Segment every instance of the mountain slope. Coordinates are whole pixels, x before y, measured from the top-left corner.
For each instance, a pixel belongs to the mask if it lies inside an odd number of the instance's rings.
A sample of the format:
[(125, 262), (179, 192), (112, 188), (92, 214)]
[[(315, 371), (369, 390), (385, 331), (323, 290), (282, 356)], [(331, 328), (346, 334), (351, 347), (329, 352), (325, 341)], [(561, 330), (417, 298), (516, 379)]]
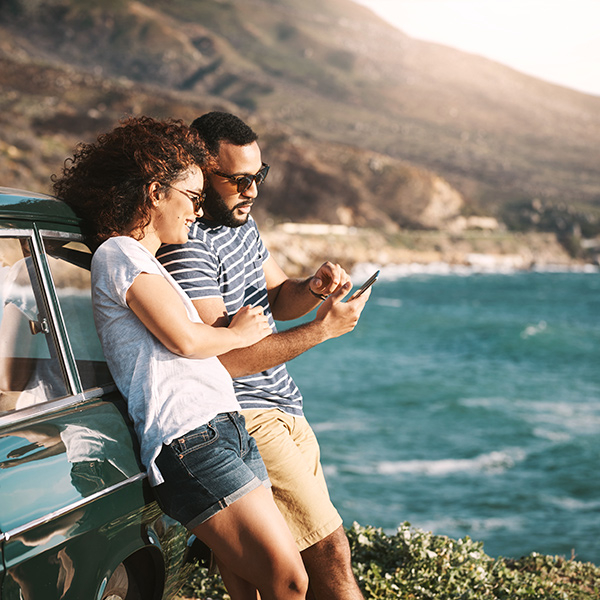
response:
[[(32, 121), (37, 131), (48, 132), (75, 111), (80, 124), (87, 120), (89, 133), (99, 131), (118, 115), (130, 112), (189, 118), (203, 110), (221, 106), (254, 120), (270, 155), (280, 161), (288, 183), (264, 192), (264, 208), (295, 218), (339, 219), (348, 206), (354, 222), (393, 222), (401, 225), (436, 226), (421, 220), (436, 185), (434, 171), (455, 187), (466, 201), (456, 210), (493, 214), (518, 227), (537, 226), (556, 228), (558, 220), (596, 231), (600, 209), (600, 98), (564, 89), (521, 74), (493, 62), (444, 47), (411, 39), (351, 0), (202, 0), (159, 0), (85, 3), (67, 0), (12, 2), (12, 9), (3, 11), (0, 50), (7, 64), (36, 62), (66, 70), (62, 79), (72, 88), (52, 91), (53, 102)], [(74, 94), (72, 78), (91, 78), (96, 84), (77, 86)], [(353, 157), (345, 163), (335, 155)]]

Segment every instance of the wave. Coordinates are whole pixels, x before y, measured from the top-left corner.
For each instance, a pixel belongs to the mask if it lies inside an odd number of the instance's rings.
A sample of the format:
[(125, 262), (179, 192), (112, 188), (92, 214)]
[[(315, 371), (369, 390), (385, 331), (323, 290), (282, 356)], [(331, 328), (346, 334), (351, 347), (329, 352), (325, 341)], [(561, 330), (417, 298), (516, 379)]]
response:
[(339, 471), (336, 465), (323, 463), (322, 466), (323, 472), (326, 478), (327, 479), (336, 477), (338, 475)]
[[(600, 424), (600, 404), (595, 396), (580, 395), (579, 400), (530, 400), (520, 398), (516, 399), (504, 396), (463, 397), (458, 400), (458, 405), (467, 408), (479, 408), (488, 410), (492, 412), (500, 412), (517, 416), (532, 424), (539, 426), (546, 424), (563, 424), (564, 433), (571, 430), (573, 426), (581, 427), (582, 421), (587, 421), (594, 425)], [(543, 430), (541, 429), (537, 432), (543, 438)]]
[(441, 535), (463, 535), (468, 532), (505, 531), (521, 532), (527, 520), (519, 515), (510, 515), (512, 516), (499, 518), (499, 517), (483, 519), (481, 518), (474, 518), (470, 519), (445, 517), (440, 519), (435, 519), (422, 522), (410, 522), (414, 527)]
[(519, 400), (513, 403), (513, 407), (522, 412), (522, 418), (527, 422), (535, 426), (537, 432), (552, 430), (556, 434), (564, 434), (589, 435), (597, 433), (600, 427), (600, 406), (596, 398), (592, 398), (579, 401), (549, 402), (540, 401), (532, 402)]
[(458, 400), (458, 405), (469, 408), (483, 408), (495, 411), (502, 410), (507, 401), (507, 398), (503, 396), (499, 396), (495, 397), (480, 397), (462, 398)]
[(523, 339), (537, 335), (543, 332), (547, 329), (547, 323), (543, 320), (538, 322), (538, 324), (534, 325), (529, 325), (520, 333), (520, 337)]
[(533, 435), (539, 438), (548, 440), (552, 442), (559, 443), (564, 443), (568, 442), (572, 440), (572, 435), (566, 432), (554, 431), (553, 430), (537, 427), (533, 429)]
[(517, 462), (521, 462), (525, 457), (525, 452), (521, 447), (499, 451), (495, 451), (477, 456), (469, 459), (414, 460), (406, 461), (384, 461), (377, 464), (376, 471), (380, 474), (387, 475), (410, 474), (424, 474), (430, 476), (443, 476), (455, 473), (501, 473), (514, 467)]
[(600, 501), (596, 499), (590, 500), (584, 500), (577, 498), (562, 496), (558, 497), (555, 496), (551, 497), (545, 497), (544, 501), (569, 512), (591, 512), (596, 513), (600, 507)]
[(401, 308), (403, 303), (402, 304), (402, 300), (394, 298), (382, 298), (376, 298), (375, 304), (382, 306), (393, 308)]
[(350, 422), (334, 421), (329, 421), (323, 422), (312, 423), (311, 427), (315, 433), (320, 433), (334, 431), (340, 431), (359, 430), (363, 429), (363, 423), (359, 421)]
[(406, 277), (424, 275), (438, 275), (468, 276), (482, 274), (499, 274), (512, 275), (526, 271), (538, 273), (600, 273), (600, 266), (591, 264), (575, 265), (563, 265), (559, 264), (535, 265), (530, 269), (525, 270), (504, 262), (495, 260), (487, 255), (482, 255), (480, 260), (474, 260), (469, 264), (453, 264), (442, 262), (397, 264), (381, 265), (374, 263), (359, 263), (354, 266), (351, 275), (352, 280), (358, 282), (364, 280), (370, 276), (374, 270), (380, 269), (380, 280), (394, 281)]

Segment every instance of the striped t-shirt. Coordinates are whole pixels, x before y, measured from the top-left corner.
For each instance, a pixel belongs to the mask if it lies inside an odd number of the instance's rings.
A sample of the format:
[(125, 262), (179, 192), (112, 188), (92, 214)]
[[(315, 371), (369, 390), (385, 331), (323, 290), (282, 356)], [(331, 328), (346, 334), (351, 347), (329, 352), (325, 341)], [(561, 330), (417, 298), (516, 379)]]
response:
[[(250, 216), (247, 223), (239, 227), (213, 226), (208, 222), (197, 220), (191, 228), (187, 245), (164, 245), (156, 255), (159, 260), (192, 300), (219, 297), (223, 298), (230, 320), (243, 305), (262, 306), (273, 331), (277, 331), (268, 300), (263, 265), (269, 254), (261, 239), (254, 220)], [(285, 363), (259, 373), (234, 379), (234, 387), (237, 398), (243, 409), (265, 409), (278, 408), (297, 417), (302, 415), (302, 396), (287, 370)]]

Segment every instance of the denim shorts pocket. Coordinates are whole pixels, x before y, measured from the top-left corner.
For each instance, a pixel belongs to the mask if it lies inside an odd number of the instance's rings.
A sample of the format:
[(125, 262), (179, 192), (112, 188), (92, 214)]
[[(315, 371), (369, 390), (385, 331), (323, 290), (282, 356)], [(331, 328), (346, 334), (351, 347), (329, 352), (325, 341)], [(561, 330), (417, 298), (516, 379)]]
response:
[(219, 439), (219, 433), (212, 421), (174, 440), (171, 445), (174, 451), (182, 458), (188, 454), (195, 451), (210, 445)]

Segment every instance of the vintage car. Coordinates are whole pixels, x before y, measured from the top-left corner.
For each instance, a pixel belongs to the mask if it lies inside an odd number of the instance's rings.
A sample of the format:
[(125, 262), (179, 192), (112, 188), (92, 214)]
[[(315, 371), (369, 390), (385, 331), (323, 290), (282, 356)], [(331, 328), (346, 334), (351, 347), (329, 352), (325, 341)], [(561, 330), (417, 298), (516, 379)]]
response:
[(123, 399), (119, 394), (107, 368), (93, 322), (90, 288), (90, 252), (84, 243), (77, 218), (65, 204), (49, 196), (0, 187), (0, 290), (2, 295), (0, 329), (0, 581), (1, 600), (123, 600), (172, 598), (192, 569), (191, 559), (200, 543), (175, 521), (164, 514), (155, 501), (144, 470), (140, 464), (137, 442)]

